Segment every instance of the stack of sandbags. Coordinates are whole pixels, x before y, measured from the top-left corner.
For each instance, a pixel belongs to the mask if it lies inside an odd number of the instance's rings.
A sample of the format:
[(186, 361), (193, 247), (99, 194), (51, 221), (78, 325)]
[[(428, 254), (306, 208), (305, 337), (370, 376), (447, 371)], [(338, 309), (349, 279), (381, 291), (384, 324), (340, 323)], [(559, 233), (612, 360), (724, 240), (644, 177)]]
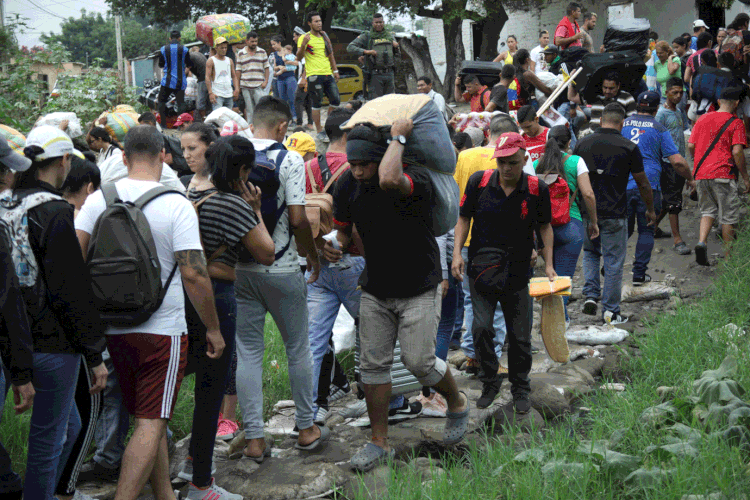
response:
[(214, 47), (214, 40), (219, 37), (224, 37), (230, 45), (244, 42), (246, 34), (250, 31), (250, 23), (247, 17), (237, 14), (225, 13), (227, 14), (219, 14), (203, 16), (196, 22), (196, 37), (205, 44), (210, 47)]
[(130, 129), (138, 124), (139, 115), (132, 106), (126, 105), (119, 105), (111, 111), (106, 111), (100, 115), (99, 119), (106, 118), (106, 123), (104, 127), (111, 136), (121, 142), (124, 140), (125, 136)]
[(204, 120), (205, 123), (214, 124), (220, 129), (224, 126), (224, 124), (230, 121), (234, 121), (238, 126), (239, 130), (238, 133), (250, 128), (248, 123), (241, 115), (226, 107), (221, 107), (211, 112)]
[(459, 189), (453, 177), (456, 166), (456, 156), (443, 115), (430, 97), (424, 94), (410, 95), (391, 94), (370, 101), (363, 105), (342, 128), (348, 130), (359, 124), (370, 123), (376, 126), (387, 136), (393, 123), (399, 119), (411, 119), (413, 123), (412, 133), (407, 142), (403, 154), (403, 160), (406, 164), (425, 169), (435, 187), (437, 202), (432, 212), (433, 227), (436, 236), (443, 235), (455, 226), (458, 218), (459, 200)]

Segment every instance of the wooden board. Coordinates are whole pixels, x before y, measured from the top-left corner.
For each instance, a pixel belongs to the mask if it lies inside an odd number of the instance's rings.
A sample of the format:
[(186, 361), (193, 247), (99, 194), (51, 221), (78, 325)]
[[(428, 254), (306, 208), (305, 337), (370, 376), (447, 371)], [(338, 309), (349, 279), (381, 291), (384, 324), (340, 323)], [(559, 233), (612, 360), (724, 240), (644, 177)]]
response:
[(541, 299), (541, 334), (547, 351), (551, 359), (560, 363), (569, 362), (570, 352), (567, 340), (565, 336), (566, 324), (563, 297), (556, 295), (550, 295)]

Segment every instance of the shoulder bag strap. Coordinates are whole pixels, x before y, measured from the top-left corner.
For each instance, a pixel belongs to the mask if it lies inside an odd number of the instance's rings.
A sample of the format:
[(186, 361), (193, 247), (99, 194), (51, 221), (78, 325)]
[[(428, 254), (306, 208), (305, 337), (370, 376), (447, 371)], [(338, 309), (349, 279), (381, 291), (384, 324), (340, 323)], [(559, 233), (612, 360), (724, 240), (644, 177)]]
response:
[[(213, 253), (207, 260), (207, 265), (214, 261), (214, 260), (220, 256), (228, 249), (228, 245), (224, 244), (217, 248)], [(198, 201), (193, 203), (194, 208), (199, 212), (200, 207), (209, 199), (216, 195), (220, 193), (217, 191), (206, 196)], [(203, 242), (203, 237), (201, 233), (201, 242), (205, 250), (205, 245)]]
[(135, 206), (141, 210), (149, 203), (155, 199), (165, 194), (172, 193), (180, 194), (184, 197), (184, 193), (172, 188), (161, 185), (151, 189), (139, 197), (134, 203)]
[(333, 184), (343, 173), (351, 167), (347, 161), (334, 173), (325, 186), (323, 190), (324, 193), (328, 191), (328, 190)]
[(320, 191), (315, 179), (313, 171), (311, 165), (312, 160), (310, 160), (304, 163), (307, 171), (308, 178), (309, 178), (312, 189), (315, 194), (319, 193)]
[(727, 120), (718, 133), (714, 138), (713, 142), (709, 146), (706, 150), (703, 156), (694, 169), (693, 174), (694, 180), (696, 177), (699, 169), (705, 161), (732, 122), (738, 118), (732, 116)]
[(198, 201), (193, 203), (194, 208), (197, 210), (209, 199), (214, 196), (218, 194), (218, 191), (217, 191), (206, 196), (200, 200)]
[(118, 192), (114, 183), (110, 183), (108, 184), (104, 184), (100, 187), (105, 200), (106, 206), (110, 206), (116, 202), (119, 198)]

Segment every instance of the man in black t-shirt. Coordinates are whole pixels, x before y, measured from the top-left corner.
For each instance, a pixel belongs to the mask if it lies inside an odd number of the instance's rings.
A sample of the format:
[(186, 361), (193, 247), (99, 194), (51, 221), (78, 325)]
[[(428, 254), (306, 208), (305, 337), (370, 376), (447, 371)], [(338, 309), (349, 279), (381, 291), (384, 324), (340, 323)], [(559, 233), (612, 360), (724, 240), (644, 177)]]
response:
[(490, 101), (484, 110), (488, 112), (499, 111), (508, 113), (508, 102), (507, 91), (509, 86), (515, 77), (516, 67), (510, 64), (503, 65), (500, 75), (500, 82), (493, 87), (490, 96)]
[[(365, 254), (365, 268), (361, 276), (360, 323), (360, 372), (372, 428), (372, 440), (350, 460), (353, 468), (366, 472), (394, 455), (388, 444), (388, 416), (394, 343), (399, 338), (403, 363), (423, 386), (433, 387), (447, 399), (448, 407), (444, 438), (445, 444), (455, 444), (463, 439), (468, 425), (469, 405), (467, 396), (459, 392), (455, 381), (446, 363), (435, 355), (437, 330), (440, 316), (442, 273), (431, 213), (436, 202), (434, 187), (424, 168), (402, 165), (404, 146), (413, 129), (412, 120), (398, 120), (392, 125), (388, 141), (371, 125), (358, 125), (348, 133), (346, 150), (350, 169), (338, 180), (334, 195), (334, 217), (341, 249), (349, 246), (354, 224), (361, 238)], [(406, 255), (398, 255), (398, 249), (407, 249)], [(332, 248), (329, 242), (325, 248), (326, 255)]]
[[(189, 56), (194, 65), (191, 71), (196, 77), (198, 83), (196, 101), (196, 109), (200, 114), (201, 118), (205, 118), (206, 114), (206, 109), (208, 105), (209, 101), (208, 93), (205, 81), (205, 74), (207, 58), (203, 54), (198, 51), (198, 47), (192, 47), (189, 52)], [(194, 118), (198, 118), (196, 115)]]
[[(620, 315), (621, 287), (623, 268), (626, 255), (628, 233), (627, 216), (627, 184), (631, 174), (636, 183), (647, 209), (645, 215), (651, 226), (656, 219), (651, 187), (644, 170), (642, 155), (637, 144), (621, 136), (626, 111), (617, 102), (605, 106), (601, 118), (601, 125), (595, 132), (579, 141), (573, 154), (580, 156), (589, 168), (589, 175), (595, 196), (600, 236), (593, 240), (585, 235), (583, 266), (585, 281), (583, 292), (585, 299), (583, 310), (585, 314), (596, 315), (598, 302), (601, 296), (604, 322), (615, 325), (627, 322), (628, 318)], [(603, 258), (604, 288), (600, 287), (600, 262)], [(588, 227), (588, 220), (584, 213), (584, 227)]]
[[(476, 354), (480, 367), (479, 377), (483, 384), (482, 394), (477, 403), (477, 408), (485, 408), (491, 405), (499, 392), (501, 380), (498, 374), (499, 361), (494, 348), (493, 315), (499, 301), (505, 317), (509, 347), (509, 376), (515, 411), (521, 414), (530, 412), (529, 396), (531, 389), (529, 375), (532, 366), (530, 313), (531, 303), (528, 286), (531, 257), (534, 250), (534, 233), (538, 228), (544, 245), (542, 252), (546, 264), (545, 273), (551, 281), (557, 276), (553, 267), (553, 248), (554, 236), (551, 224), (551, 203), (547, 185), (536, 177), (522, 172), (527, 159), (526, 143), (519, 133), (504, 133), (499, 138), (493, 155), (498, 168), (474, 173), (469, 179), (461, 204), (459, 221), (456, 227), (452, 271), (455, 278), (461, 280), (466, 269), (470, 278), (473, 317), (472, 332)], [(473, 220), (468, 267), (464, 262), (460, 250), (465, 243)], [(491, 279), (495, 272), (498, 279)]]

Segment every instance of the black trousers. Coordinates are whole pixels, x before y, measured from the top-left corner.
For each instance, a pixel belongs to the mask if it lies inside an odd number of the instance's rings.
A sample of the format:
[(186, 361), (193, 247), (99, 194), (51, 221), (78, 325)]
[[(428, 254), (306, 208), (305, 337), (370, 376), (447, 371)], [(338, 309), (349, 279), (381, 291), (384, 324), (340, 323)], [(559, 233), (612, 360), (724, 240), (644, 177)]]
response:
[(532, 311), (528, 285), (519, 291), (510, 293), (484, 294), (476, 292), (473, 280), (470, 280), (470, 287), (473, 315), (472, 334), (479, 367), (479, 378), (484, 385), (500, 387), (501, 380), (498, 374), (499, 360), (495, 352), (493, 320), (496, 306), (500, 303), (506, 321), (509, 362), (509, 380), (511, 384), (511, 392), (514, 397), (526, 397), (531, 392), (529, 375), (532, 365), (531, 340), (531, 325), (530, 316)]
[(335, 355), (332, 335), (329, 341), (330, 350), (323, 357), (318, 383), (318, 397), (315, 403), (318, 407), (329, 409), (328, 398), (330, 394), (330, 387), (332, 383), (339, 387), (344, 388), (348, 386), (348, 380), (346, 374)]
[(184, 108), (184, 101), (185, 91), (172, 89), (165, 87), (161, 87), (158, 97), (158, 110), (160, 114), (160, 124), (163, 129), (167, 128), (166, 107), (170, 94), (174, 93), (176, 98), (177, 112), (178, 116)]
[(393, 72), (386, 73), (372, 73), (369, 84), (370, 95), (370, 99), (374, 99), (385, 95), (395, 93), (395, 77)]
[(295, 108), (297, 119), (297, 123), (302, 126), (303, 122), (303, 109), (307, 114), (308, 119), (307, 124), (313, 124), (312, 111), (312, 98), (309, 92), (305, 91), (298, 87), (295, 94)]

